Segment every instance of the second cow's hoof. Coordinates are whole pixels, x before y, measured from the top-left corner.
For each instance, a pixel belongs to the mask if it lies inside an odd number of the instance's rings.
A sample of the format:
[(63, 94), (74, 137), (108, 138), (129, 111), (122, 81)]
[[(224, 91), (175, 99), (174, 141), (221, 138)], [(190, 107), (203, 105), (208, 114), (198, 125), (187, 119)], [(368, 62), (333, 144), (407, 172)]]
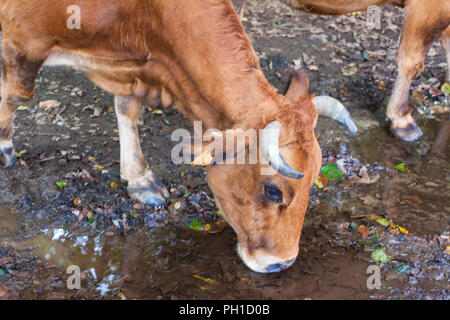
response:
[(14, 148), (6, 148), (8, 149), (0, 150), (1, 158), (1, 159), (3, 163), (6, 167), (10, 167), (14, 165), (17, 161), (17, 157), (15, 153)]
[(412, 116), (410, 112), (402, 117), (397, 118), (392, 120), (391, 127), (391, 132), (398, 138), (410, 142), (417, 141), (423, 134), (417, 123)]
[(417, 124), (417, 123), (413, 122), (415, 123), (410, 124), (404, 128), (391, 126), (391, 131), (396, 137), (405, 141), (410, 142), (416, 141), (421, 137), (423, 136), (423, 133)]
[(152, 206), (157, 207), (163, 206), (170, 195), (169, 193), (162, 183), (157, 179), (153, 178), (151, 182), (148, 186), (144, 187), (137, 186), (132, 184), (128, 186), (128, 192), (130, 197), (144, 204)]

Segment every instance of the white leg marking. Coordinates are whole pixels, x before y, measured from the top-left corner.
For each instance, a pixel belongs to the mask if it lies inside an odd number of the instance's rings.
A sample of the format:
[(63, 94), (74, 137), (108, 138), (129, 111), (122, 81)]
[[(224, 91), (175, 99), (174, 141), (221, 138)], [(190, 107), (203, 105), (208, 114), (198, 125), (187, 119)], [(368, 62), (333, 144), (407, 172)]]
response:
[(140, 146), (138, 130), (135, 123), (126, 115), (121, 110), (127, 107), (128, 102), (130, 108), (137, 107), (130, 104), (137, 103), (130, 98), (116, 96), (115, 100), (116, 112), (119, 127), (121, 163), (121, 177), (128, 182), (128, 192), (131, 197), (141, 202), (155, 206), (161, 206), (169, 196), (168, 192), (158, 179), (155, 178), (152, 171), (148, 167)]

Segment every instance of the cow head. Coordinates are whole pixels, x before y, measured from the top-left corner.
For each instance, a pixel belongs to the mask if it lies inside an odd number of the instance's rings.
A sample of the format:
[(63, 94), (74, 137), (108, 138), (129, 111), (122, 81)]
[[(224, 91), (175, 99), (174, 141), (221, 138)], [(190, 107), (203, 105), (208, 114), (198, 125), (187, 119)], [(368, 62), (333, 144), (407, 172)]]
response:
[[(238, 235), (238, 253), (247, 266), (255, 271), (264, 273), (281, 271), (292, 265), (298, 254), (300, 236), (307, 207), (310, 187), (318, 177), (322, 162), (322, 155), (314, 130), (320, 112), (339, 121), (354, 125), (348, 113), (342, 105), (331, 98), (308, 96), (308, 80), (305, 74), (297, 72), (291, 80), (291, 84), (286, 96), (292, 103), (291, 107), (278, 111), (273, 119), (268, 122), (263, 130), (258, 143), (260, 158), (257, 164), (229, 164), (209, 165), (207, 171), (208, 183), (225, 218)], [(269, 171), (272, 167), (273, 174), (261, 174)], [(339, 115), (335, 115), (338, 108)], [(245, 151), (249, 152), (248, 146)]]

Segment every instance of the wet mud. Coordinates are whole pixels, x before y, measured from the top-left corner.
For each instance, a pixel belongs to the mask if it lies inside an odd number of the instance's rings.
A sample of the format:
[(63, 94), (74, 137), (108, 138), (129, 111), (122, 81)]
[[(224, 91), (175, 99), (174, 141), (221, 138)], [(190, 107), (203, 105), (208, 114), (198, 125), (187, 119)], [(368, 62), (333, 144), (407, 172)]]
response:
[[(317, 129), (325, 164), (336, 163), (346, 176), (336, 181), (322, 181), (313, 186), (300, 244), (300, 254), (294, 265), (284, 273), (264, 275), (251, 272), (239, 258), (236, 251), (236, 236), (228, 226), (211, 233), (191, 229), (188, 225), (195, 220), (206, 225), (221, 220), (202, 168), (172, 165), (170, 160), (171, 132), (180, 127), (192, 130), (191, 123), (172, 108), (164, 110), (144, 108), (140, 128), (143, 151), (152, 169), (170, 190), (171, 197), (164, 208), (157, 210), (132, 201), (119, 177), (119, 142), (112, 97), (88, 81), (83, 74), (63, 68), (41, 70), (34, 100), (17, 113), (14, 142), (20, 159), (13, 168), (0, 168), (0, 299), (449, 299), (449, 208), (450, 190), (448, 128), (449, 96), (434, 90), (445, 78), (444, 53), (435, 43), (436, 54), (428, 57), (426, 71), (413, 83), (411, 101), (425, 137), (416, 143), (401, 142), (391, 136), (384, 118), (385, 105), (392, 87), (395, 65), (393, 59), (402, 19), (402, 11), (391, 8), (385, 9), (385, 22), (393, 26), (374, 36), (363, 29), (364, 17), (349, 15), (341, 17), (319, 17), (294, 12), (277, 3), (251, 1), (247, 7), (244, 24), (260, 57), (261, 63), (270, 82), (282, 92), (292, 71), (300, 62), (310, 76), (311, 92), (331, 95), (346, 103), (360, 128), (360, 133), (353, 137), (329, 120), (321, 119)], [(69, 290), (67, 267), (77, 265), (81, 271), (81, 289)], [(368, 288), (368, 268), (374, 264), (381, 269), (381, 289)], [(350, 73), (353, 62), (358, 72)]]

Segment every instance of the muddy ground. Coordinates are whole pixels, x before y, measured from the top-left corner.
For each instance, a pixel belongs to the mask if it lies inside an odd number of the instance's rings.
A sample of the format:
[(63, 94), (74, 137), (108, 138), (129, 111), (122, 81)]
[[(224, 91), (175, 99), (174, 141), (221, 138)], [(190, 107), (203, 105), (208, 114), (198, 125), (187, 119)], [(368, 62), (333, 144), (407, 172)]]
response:
[[(394, 59), (404, 12), (391, 6), (383, 10), (382, 30), (367, 30), (365, 12), (338, 17), (321, 17), (294, 12), (277, 2), (253, 1), (247, 7), (244, 23), (261, 60), (265, 73), (272, 84), (282, 91), (293, 68), (301, 66), (307, 70), (311, 81), (311, 92), (331, 95), (346, 103), (360, 128), (360, 133), (354, 138), (330, 121), (321, 119), (317, 130), (324, 155), (324, 165), (337, 162), (348, 175), (335, 182), (323, 180), (313, 187), (300, 245), (301, 253), (293, 267), (283, 273), (266, 275), (251, 272), (236, 255), (236, 237), (230, 227), (217, 233), (193, 230), (187, 225), (195, 220), (205, 224), (221, 220), (207, 185), (203, 168), (170, 165), (170, 134), (177, 127), (192, 129), (191, 124), (172, 108), (168, 110), (144, 109), (140, 130), (143, 150), (153, 170), (171, 191), (171, 198), (164, 209), (157, 210), (132, 202), (119, 178), (119, 142), (112, 97), (93, 85), (83, 74), (63, 68), (43, 69), (37, 82), (36, 96), (27, 107), (20, 108), (15, 124), (15, 144), (21, 158), (14, 168), (0, 169), (0, 299), (395, 299), (449, 299), (449, 216), (450, 177), (448, 169), (448, 145), (435, 145), (435, 156), (431, 151), (439, 131), (448, 123), (449, 97), (441, 92), (446, 66), (443, 51), (436, 41), (427, 58), (427, 68), (413, 84), (411, 101), (425, 135), (418, 143), (405, 143), (394, 139), (389, 133), (384, 114), (396, 70)], [(76, 264), (82, 271), (81, 290), (68, 290), (66, 268)], [(367, 289), (367, 269), (371, 264), (381, 267), (381, 289)]]

